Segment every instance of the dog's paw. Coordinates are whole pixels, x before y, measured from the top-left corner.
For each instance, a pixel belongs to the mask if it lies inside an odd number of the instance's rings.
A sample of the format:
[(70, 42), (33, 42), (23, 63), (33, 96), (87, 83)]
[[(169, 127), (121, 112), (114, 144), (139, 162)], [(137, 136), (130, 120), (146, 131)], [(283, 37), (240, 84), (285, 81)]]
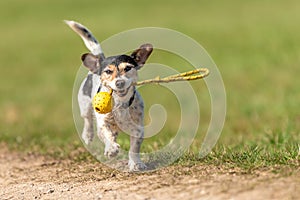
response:
[(144, 171), (147, 170), (147, 166), (141, 161), (137, 162), (132, 161), (134, 160), (129, 160), (128, 164), (129, 168), (129, 171), (132, 172)]
[(115, 157), (119, 152), (120, 145), (114, 142), (115, 143), (109, 143), (105, 145), (105, 150), (104, 155), (108, 157), (109, 158)]

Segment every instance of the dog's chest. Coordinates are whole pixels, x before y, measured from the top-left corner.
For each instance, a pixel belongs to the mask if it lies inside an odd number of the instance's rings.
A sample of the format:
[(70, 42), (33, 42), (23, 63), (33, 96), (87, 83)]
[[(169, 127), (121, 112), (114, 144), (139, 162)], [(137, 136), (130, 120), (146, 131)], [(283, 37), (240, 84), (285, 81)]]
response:
[(126, 103), (124, 107), (122, 107), (118, 108), (113, 111), (113, 116), (115, 121), (119, 123), (118, 124), (122, 123), (123, 124), (130, 124), (128, 125), (129, 127), (131, 123), (127, 123), (129, 122), (133, 122), (133, 123), (141, 125), (143, 121), (144, 114), (143, 113), (144, 105), (142, 100), (139, 95), (136, 95), (136, 97), (133, 101), (131, 105), (128, 107), (126, 107)]

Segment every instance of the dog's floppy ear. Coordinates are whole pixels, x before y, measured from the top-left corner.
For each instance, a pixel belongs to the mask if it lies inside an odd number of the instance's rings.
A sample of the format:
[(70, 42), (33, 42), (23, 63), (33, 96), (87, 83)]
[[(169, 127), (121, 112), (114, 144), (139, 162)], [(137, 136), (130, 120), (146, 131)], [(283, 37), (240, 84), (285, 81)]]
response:
[(100, 56), (96, 56), (91, 53), (86, 53), (82, 55), (81, 58), (82, 61), (84, 66), (88, 68), (91, 72), (96, 73), (98, 73), (99, 72), (101, 67), (100, 66)]
[(131, 55), (131, 56), (135, 61), (138, 65), (136, 69), (140, 69), (143, 66), (150, 55), (152, 53), (153, 47), (151, 44), (144, 44), (140, 46), (139, 49), (135, 50)]

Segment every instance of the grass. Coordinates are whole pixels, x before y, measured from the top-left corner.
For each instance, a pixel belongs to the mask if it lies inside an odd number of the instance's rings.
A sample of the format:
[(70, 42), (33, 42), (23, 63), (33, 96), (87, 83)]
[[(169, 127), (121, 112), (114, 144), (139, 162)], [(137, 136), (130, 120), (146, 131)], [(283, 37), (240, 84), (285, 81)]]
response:
[(261, 144), (257, 144), (253, 142), (246, 144), (242, 144), (236, 145), (232, 147), (217, 147), (220, 149), (213, 151), (211, 155), (204, 159), (204, 161), (210, 164), (226, 165), (229, 167), (237, 167), (242, 169), (246, 171), (252, 171), (256, 169), (263, 169), (270, 168), (276, 171), (280, 171), (281, 168), (287, 167), (290, 169), (297, 169), (299, 166), (299, 144), (293, 141), (288, 141), (288, 143), (284, 143), (280, 145), (271, 144), (267, 143)]
[[(214, 151), (201, 161), (195, 156), (194, 161), (217, 165), (222, 163), (247, 169), (252, 169), (257, 167), (288, 166), (299, 168), (300, 120), (299, 110), (300, 88), (300, 80), (297, 76), (300, 72), (300, 29), (297, 25), (300, 21), (299, 9), (300, 3), (296, 0), (254, 1), (248, 2), (233, 0), (224, 2), (194, 1), (154, 1), (142, 3), (140, 1), (112, 3), (93, 0), (88, 2), (48, 0), (44, 1), (31, 0), (25, 1), (14, 0), (7, 2), (3, 0), (0, 4), (1, 41), (0, 78), (0, 141), (17, 150), (33, 151), (65, 157), (81, 145), (73, 123), (71, 99), (73, 83), (80, 63), (79, 56), (86, 51), (78, 37), (62, 23), (62, 19), (74, 19), (86, 24), (101, 41), (118, 32), (138, 27), (155, 26), (175, 29), (192, 37), (206, 48), (218, 66), (223, 78), (227, 94), (227, 120), (220, 139)], [(168, 114), (169, 118), (163, 132), (145, 143), (143, 147), (145, 151), (155, 150), (165, 145), (176, 130), (174, 121), (178, 120), (173, 103), (169, 105), (172, 112)], [(209, 124), (210, 116), (209, 99), (208, 93), (198, 96), (201, 107), (201, 126), (191, 149), (191, 154), (200, 148), (203, 135)], [(186, 63), (158, 50), (151, 57), (150, 61), (180, 67)], [(143, 96), (150, 104), (154, 101), (150, 97), (156, 89), (149, 87)], [(165, 105), (173, 101), (174, 97), (166, 94), (166, 98), (156, 100)], [(193, 84), (194, 88), (205, 91), (205, 85), (200, 81)], [(121, 136), (120, 142), (125, 149), (129, 146), (125, 136)], [(179, 163), (189, 163), (191, 155), (180, 158)]]

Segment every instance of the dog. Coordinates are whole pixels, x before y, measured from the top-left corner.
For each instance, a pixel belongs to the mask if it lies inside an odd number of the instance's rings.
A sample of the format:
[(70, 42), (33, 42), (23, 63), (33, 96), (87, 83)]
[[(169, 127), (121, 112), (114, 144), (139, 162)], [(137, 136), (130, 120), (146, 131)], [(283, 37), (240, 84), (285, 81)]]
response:
[[(82, 133), (82, 138), (87, 145), (92, 142), (94, 135), (94, 115), (96, 119), (97, 135), (105, 144), (104, 155), (110, 158), (117, 156), (120, 146), (116, 141), (119, 132), (122, 131), (130, 134), (130, 145), (128, 166), (130, 171), (141, 171), (147, 168), (140, 158), (140, 149), (143, 141), (144, 131), (143, 121), (144, 119), (144, 105), (143, 100), (133, 84), (138, 81), (138, 71), (145, 63), (152, 52), (153, 48), (152, 44), (143, 44), (130, 55), (118, 55), (109, 57), (105, 57), (103, 52), (99, 43), (90, 31), (84, 26), (77, 22), (65, 20), (65, 23), (81, 37), (90, 52), (82, 55), (81, 59), (84, 66), (89, 69), (88, 75), (81, 84), (78, 95), (78, 99), (81, 117), (84, 119), (84, 127)], [(93, 109), (92, 104), (92, 99), (97, 92), (102, 91), (107, 91), (111, 89), (114, 103), (112, 111), (106, 114), (100, 114)]]

